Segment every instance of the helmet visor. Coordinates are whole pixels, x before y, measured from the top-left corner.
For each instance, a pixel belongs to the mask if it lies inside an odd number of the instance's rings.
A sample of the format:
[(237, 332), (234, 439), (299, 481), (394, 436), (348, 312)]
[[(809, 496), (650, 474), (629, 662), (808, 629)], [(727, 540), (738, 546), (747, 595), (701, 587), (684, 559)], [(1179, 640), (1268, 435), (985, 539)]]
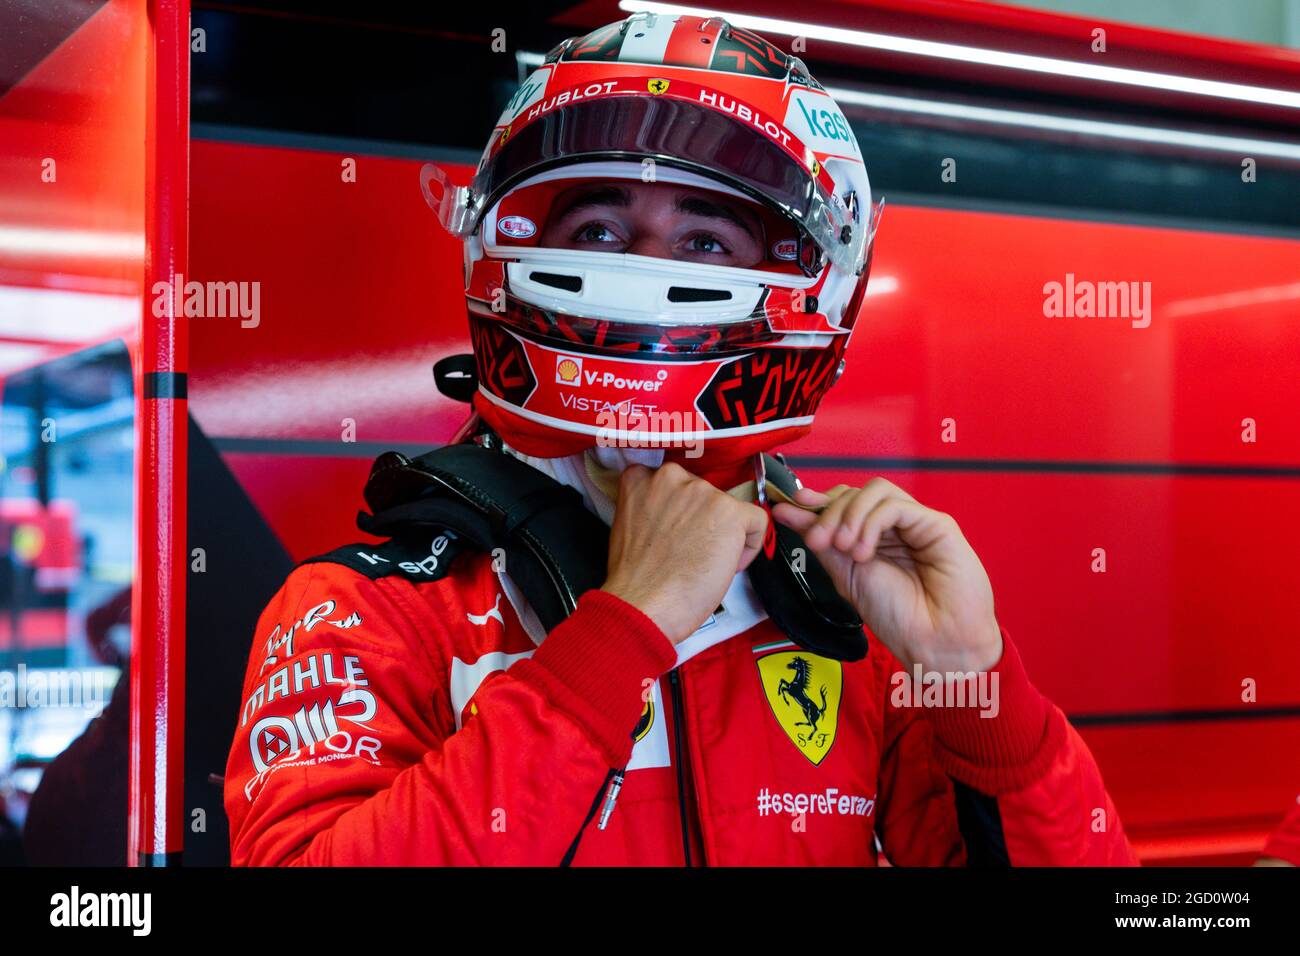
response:
[(479, 216), (524, 177), (556, 165), (601, 159), (646, 159), (710, 176), (772, 206), (797, 224), (835, 265), (856, 274), (864, 264), (869, 230), (857, 215), (865, 197), (850, 205), (830, 193), (765, 130), (703, 106), (676, 98), (617, 95), (576, 103), (543, 115), (497, 140), (469, 189), (476, 212), (465, 220), (467, 227), (476, 226)]

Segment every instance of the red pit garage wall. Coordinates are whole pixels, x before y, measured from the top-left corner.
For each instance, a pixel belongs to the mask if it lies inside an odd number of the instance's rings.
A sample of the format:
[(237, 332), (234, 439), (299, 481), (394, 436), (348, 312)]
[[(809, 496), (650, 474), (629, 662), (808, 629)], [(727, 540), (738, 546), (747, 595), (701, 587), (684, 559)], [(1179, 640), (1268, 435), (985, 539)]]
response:
[[(843, 378), (826, 399), (813, 436), (788, 451), (806, 481), (820, 486), (882, 474), (959, 519), (991, 573), (1004, 621), (1039, 685), (1074, 718), (1097, 756), (1129, 831), (1146, 861), (1247, 862), (1300, 787), (1300, 680), (1295, 673), (1293, 544), (1300, 536), (1296, 298), (1300, 243), (1290, 240), (891, 205), (883, 224), (871, 287)], [(147, 316), (140, 291), (174, 269), (201, 280), (260, 282), (260, 321), (194, 320), (189, 391), (195, 416), (295, 559), (358, 537), (352, 523), (371, 455), (391, 445), (427, 446), (449, 438), (465, 411), (435, 393), (429, 368), (436, 356), (468, 349), (457, 249), (419, 199), (416, 161), (357, 155), (357, 182), (341, 182), (342, 154), (201, 141), (192, 144), (190, 268), (184, 250), (176, 182), (183, 165), (183, 56), (165, 41), (183, 36), (183, 4), (111, 0), (0, 101), (0, 290), (71, 290), (102, 306), (126, 298), (135, 317)], [(136, 848), (151, 863), (178, 849), (179, 804), (168, 805), (161, 780), (178, 774), (174, 736), (181, 704), (166, 640), (183, 610), (174, 577), (184, 513), (151, 512), (185, 476), (176, 466), (182, 402), (141, 413), (141, 565), (136, 648), (155, 662), (138, 678)], [(1122, 320), (1044, 318), (1043, 276), (1149, 280), (1156, 305), (1150, 329), (1133, 329)], [(936, 38), (997, 46), (1011, 13), (983, 3), (875, 2), (907, 34), (909, 11), (923, 11)], [(89, 332), (54, 340), (11, 333), (38, 361), (121, 333), (120, 313)], [(1162, 69), (1177, 73), (1198, 42), (1131, 30)], [(136, 374), (184, 370), (184, 343), (160, 340), (154, 324)], [(1061, 39), (1060, 19), (1016, 11), (1013, 20), (1041, 54)], [(1243, 53), (1221, 76), (1247, 82), (1279, 66)], [(58, 190), (40, 182), (39, 163), (50, 154), (59, 160)], [(1242, 419), (1258, 422), (1258, 442), (1241, 443)], [(1106, 549), (1107, 573), (1092, 573), (1093, 549)], [(940, 441), (943, 420), (956, 420), (957, 442)], [(1241, 703), (1245, 679), (1257, 682), (1258, 702)], [(588, 27), (617, 14), (599, 3)], [(354, 422), (356, 443), (343, 444), (344, 418)], [(56, 240), (31, 248), (25, 229)], [(824, 4), (827, 16), (859, 5)], [(252, 634), (231, 638), (243, 653)]]
[(152, 314), (143, 292), (184, 268), (188, 147), (188, 0), (89, 0), (10, 11), (0, 49), (5, 88), (0, 86), (0, 334), (0, 376), (118, 337), (131, 347), (137, 403), (136, 525), (138, 530), (132, 628), (132, 753), (131, 860), (151, 866), (169, 861), (182, 847), (181, 741), (183, 728), (185, 410), (184, 403), (184, 327)]
[(149, 35), (144, 2), (98, 2), (62, 5), (44, 17), (13, 17), (22, 25), (0, 38), (0, 144), (0, 377), (100, 342), (133, 333), (138, 322), (144, 253), (145, 117), (146, 52)]
[[(1300, 680), (1295, 667), (1293, 624), (1300, 614), (1300, 591), (1287, 573), (1300, 532), (1295, 470), (1250, 472), (1271, 463), (1300, 462), (1300, 387), (1293, 370), (1300, 334), (1286, 290), (1300, 281), (1300, 242), (1212, 233), (891, 206), (882, 227), (869, 292), (842, 378), (825, 401), (812, 436), (788, 450), (805, 481), (819, 487), (881, 474), (958, 518), (993, 577), (1000, 613), (1040, 687), (1082, 726), (1126, 824), (1146, 860), (1248, 860), (1300, 787)], [(342, 154), (199, 141), (193, 144), (191, 269), (197, 279), (256, 278), (262, 282), (261, 319), (255, 328), (220, 319), (193, 323), (193, 410), (271, 526), (298, 560), (358, 537), (353, 522), (372, 451), (394, 444), (430, 445), (450, 438), (465, 409), (436, 394), (429, 369), (434, 357), (467, 349), (458, 246), (441, 231), (418, 195), (416, 161), (357, 156), (357, 182), (340, 183)], [(1139, 276), (1157, 290), (1150, 328), (1135, 330), (1127, 319), (1045, 319), (1041, 276)], [(1245, 416), (1261, 423), (1258, 443), (1240, 441)], [(1245, 678), (1258, 682), (1258, 704), (1240, 703)], [(1093, 548), (1106, 549), (1106, 574), (1091, 572)], [(343, 419), (355, 420), (357, 446), (342, 444)], [(944, 418), (957, 420), (957, 442), (940, 441)], [(468, 181), (469, 167), (449, 167), (454, 179)]]

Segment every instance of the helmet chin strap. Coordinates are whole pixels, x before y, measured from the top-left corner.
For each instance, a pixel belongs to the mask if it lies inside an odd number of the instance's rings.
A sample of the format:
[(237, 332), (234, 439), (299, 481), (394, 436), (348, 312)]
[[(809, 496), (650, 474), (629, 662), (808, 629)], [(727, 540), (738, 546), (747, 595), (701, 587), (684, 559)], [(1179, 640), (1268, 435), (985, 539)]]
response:
[[(629, 465), (640, 464), (652, 468), (660, 467), (664, 456), (663, 449), (648, 449), (595, 446), (584, 453), (584, 462), (587, 474), (595, 487), (612, 502), (617, 502), (620, 475)], [(772, 504), (783, 502), (808, 510), (821, 510), (796, 503), (777, 486), (766, 481), (766, 468), (761, 453), (752, 457), (753, 477), (721, 488), (728, 494), (743, 501), (755, 503), (768, 510)]]
[(631, 465), (637, 464), (652, 468), (656, 468), (663, 464), (666, 449), (658, 448), (619, 447), (606, 445), (596, 445), (591, 450), (591, 455), (603, 469), (619, 473)]

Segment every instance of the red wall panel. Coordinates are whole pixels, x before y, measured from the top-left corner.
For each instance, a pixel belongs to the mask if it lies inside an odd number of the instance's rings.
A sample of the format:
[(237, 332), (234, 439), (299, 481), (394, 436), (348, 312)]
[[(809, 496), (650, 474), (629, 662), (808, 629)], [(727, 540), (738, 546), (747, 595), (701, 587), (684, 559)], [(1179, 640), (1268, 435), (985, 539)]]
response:
[[(1150, 859), (1243, 859), (1300, 787), (1300, 679), (1294, 671), (1294, 622), (1300, 615), (1292, 552), (1300, 535), (1300, 387), (1293, 370), (1300, 347), (1300, 242), (1273, 238), (896, 206), (885, 214), (869, 294), (842, 379), (826, 399), (813, 435), (788, 450), (806, 482), (823, 486), (883, 473), (926, 503), (954, 513), (990, 571), (1002, 617), (1041, 688), (1081, 722), (1129, 829)], [(435, 357), (468, 348), (460, 286), (460, 253), (419, 199), (415, 161), (357, 156), (357, 182), (340, 179), (342, 154), (196, 141), (193, 148), (191, 269), (197, 279), (262, 282), (260, 325), (246, 329), (230, 318), (192, 322), (191, 408), (270, 523), (297, 559), (357, 538), (352, 522), (371, 452), (387, 443), (430, 445), (450, 437), (466, 410), (436, 394), (429, 369)], [(1042, 287), (1069, 273), (1086, 280), (1150, 282), (1153, 308), (1148, 329), (1117, 318), (1047, 318)], [(1258, 421), (1258, 442), (1241, 442), (1241, 419)], [(1091, 571), (1093, 548), (1106, 549), (1107, 572)], [(1241, 702), (1245, 678), (1258, 682), (1257, 703)], [(957, 420), (957, 442), (942, 441), (944, 418)], [(355, 444), (342, 442), (343, 418), (355, 421)]]
[(434, 390), (432, 361), (450, 351), (469, 351), (458, 246), (443, 232), (420, 196), (415, 162), (358, 156), (356, 182), (343, 182), (341, 154), (195, 142), (191, 168), (191, 279), (260, 282), (260, 319), (256, 327), (237, 318), (204, 318), (191, 321), (193, 411), (208, 435), (341, 441), (344, 419), (354, 420), (356, 440), (432, 442), (446, 438), (463, 417), (463, 407), (444, 399)]
[[(846, 433), (863, 454), (1133, 462), (1300, 463), (1300, 382), (1294, 373), (1294, 357), (1300, 353), (1300, 242), (1293, 240), (944, 210), (889, 207), (880, 231), (872, 281), (885, 291), (869, 295), (848, 355), (847, 369), (819, 415), (819, 428), (795, 450), (800, 454), (842, 454)], [(1124, 318), (1047, 318), (1043, 313), (1045, 283), (1065, 281), (1069, 273), (1078, 280), (1150, 282), (1153, 306), (1149, 328), (1138, 328)], [(1247, 416), (1259, 422), (1259, 442), (1242, 444), (1240, 422)], [(957, 443), (942, 442), (940, 420), (957, 420)]]

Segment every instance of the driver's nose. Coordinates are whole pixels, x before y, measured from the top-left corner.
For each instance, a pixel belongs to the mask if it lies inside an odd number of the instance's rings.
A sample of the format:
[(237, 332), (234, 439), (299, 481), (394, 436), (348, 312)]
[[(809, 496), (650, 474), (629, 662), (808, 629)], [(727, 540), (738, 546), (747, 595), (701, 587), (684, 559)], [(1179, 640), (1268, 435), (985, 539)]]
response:
[(671, 258), (671, 247), (663, 238), (653, 232), (638, 234), (626, 250), (630, 254), (663, 258)]

